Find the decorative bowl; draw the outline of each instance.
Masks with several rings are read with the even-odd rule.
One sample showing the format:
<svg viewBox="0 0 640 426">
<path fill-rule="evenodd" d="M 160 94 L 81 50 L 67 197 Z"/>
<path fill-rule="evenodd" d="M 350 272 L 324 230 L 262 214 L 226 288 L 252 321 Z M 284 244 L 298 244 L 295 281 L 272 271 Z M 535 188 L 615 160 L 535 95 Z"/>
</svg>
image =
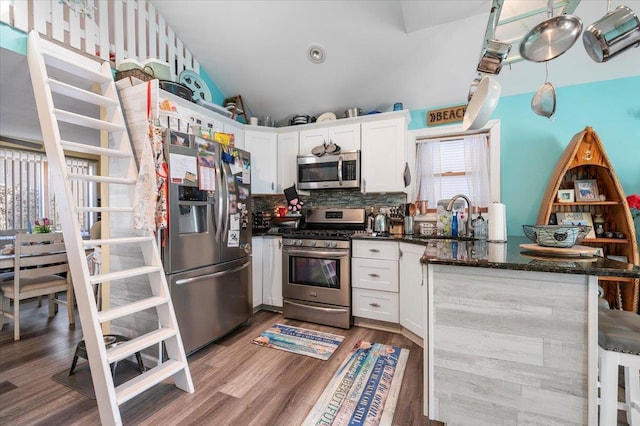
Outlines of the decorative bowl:
<svg viewBox="0 0 640 426">
<path fill-rule="evenodd" d="M 569 248 L 581 242 L 591 230 L 591 226 L 583 225 L 523 225 L 523 231 L 528 238 L 541 246 L 548 247 Z"/>
</svg>

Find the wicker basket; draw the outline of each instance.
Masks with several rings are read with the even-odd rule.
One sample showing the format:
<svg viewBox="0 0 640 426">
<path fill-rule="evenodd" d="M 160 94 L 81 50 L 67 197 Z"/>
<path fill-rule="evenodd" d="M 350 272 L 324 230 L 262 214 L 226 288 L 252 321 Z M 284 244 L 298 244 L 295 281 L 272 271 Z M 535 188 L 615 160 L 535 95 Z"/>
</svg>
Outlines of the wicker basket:
<svg viewBox="0 0 640 426">
<path fill-rule="evenodd" d="M 138 79 L 146 82 L 150 80 L 155 78 L 153 72 L 153 70 L 149 67 L 145 67 L 145 70 L 140 69 L 136 68 L 129 70 L 121 71 L 117 71 L 115 80 L 117 81 L 125 78 L 129 78 L 129 77 Z M 149 72 L 145 71 L 148 70 Z"/>
</svg>

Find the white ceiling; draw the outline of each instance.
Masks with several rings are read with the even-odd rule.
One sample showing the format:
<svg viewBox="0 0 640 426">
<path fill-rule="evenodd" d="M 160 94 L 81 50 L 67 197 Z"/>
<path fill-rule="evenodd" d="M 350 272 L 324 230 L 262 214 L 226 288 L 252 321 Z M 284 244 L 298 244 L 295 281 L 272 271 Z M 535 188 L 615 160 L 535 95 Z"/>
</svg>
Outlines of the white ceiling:
<svg viewBox="0 0 640 426">
<path fill-rule="evenodd" d="M 248 109 L 255 115 L 269 114 L 284 123 L 294 114 L 318 115 L 330 110 L 341 116 L 346 108 L 357 106 L 367 111 L 375 109 L 386 111 L 396 102 L 402 102 L 407 109 L 432 108 L 466 102 L 470 82 L 475 76 L 491 5 L 491 0 L 439 1 L 195 1 L 191 0 L 175 1 L 151 0 L 226 96 L 241 94 Z M 567 85 L 640 74 L 640 48 L 625 53 L 604 64 L 597 64 L 589 59 L 580 39 L 570 51 L 550 63 L 550 80 L 558 87 Z M 520 62 L 502 70 L 498 77 L 505 95 L 533 92 L 545 81 L 544 64 Z M 582 0 L 575 12 L 587 26 L 606 13 L 606 0 Z M 307 46 L 316 43 L 325 47 L 328 56 L 324 63 L 314 65 L 306 57 Z M 508 14 L 515 3 L 529 9 L 544 8 L 547 1 L 507 0 L 504 9 Z M 620 2 L 613 0 L 612 9 L 623 3 L 640 14 L 640 0 Z M 207 24 L 197 25 L 197 17 Z"/>
<path fill-rule="evenodd" d="M 271 0 L 253 1 L 150 0 L 226 96 L 241 94 L 250 113 L 255 116 L 270 115 L 283 125 L 295 114 L 317 115 L 330 110 L 341 117 L 346 108 L 360 106 L 365 112 L 376 109 L 388 111 L 395 102 L 403 102 L 405 109 L 435 108 L 466 103 L 469 86 L 475 76 L 491 5 L 491 0 L 438 1 L 434 0 L 282 1 Z M 25 57 L 0 49 L 0 135 L 29 140 L 41 139 Z M 640 48 L 632 49 L 604 64 L 598 64 L 589 59 L 579 39 L 568 52 L 550 62 L 550 79 L 556 87 L 640 75 Z M 503 96 L 536 91 L 545 80 L 544 64 L 522 61 L 506 67 L 496 77 L 501 84 Z M 606 0 L 582 0 L 574 13 L 582 19 L 585 27 L 606 13 Z M 326 61 L 314 65 L 306 57 L 308 45 L 321 44 L 327 51 Z M 546 5 L 544 0 L 506 0 L 504 14 L 514 1 L 532 9 Z M 640 0 L 618 1 L 612 0 L 612 9 L 623 4 L 640 14 Z"/>
</svg>

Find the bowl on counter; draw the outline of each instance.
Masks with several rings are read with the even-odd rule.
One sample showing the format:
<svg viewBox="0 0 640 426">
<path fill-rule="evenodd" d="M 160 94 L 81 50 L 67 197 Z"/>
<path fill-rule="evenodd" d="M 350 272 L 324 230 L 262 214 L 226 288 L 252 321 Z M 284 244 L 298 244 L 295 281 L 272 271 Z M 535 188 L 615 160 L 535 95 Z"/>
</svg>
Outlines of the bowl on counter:
<svg viewBox="0 0 640 426">
<path fill-rule="evenodd" d="M 543 247 L 548 247 L 569 248 L 581 242 L 591 230 L 592 226 L 582 225 L 523 225 L 523 230 L 526 236 L 532 241 Z"/>
</svg>

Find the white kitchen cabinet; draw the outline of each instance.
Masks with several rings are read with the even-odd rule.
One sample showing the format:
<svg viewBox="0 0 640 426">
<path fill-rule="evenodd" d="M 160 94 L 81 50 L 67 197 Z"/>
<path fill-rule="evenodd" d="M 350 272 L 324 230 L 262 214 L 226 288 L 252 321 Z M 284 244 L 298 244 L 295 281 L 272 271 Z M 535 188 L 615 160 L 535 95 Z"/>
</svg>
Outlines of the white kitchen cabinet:
<svg viewBox="0 0 640 426">
<path fill-rule="evenodd" d="M 394 323 L 399 323 L 399 274 L 398 269 L 399 249 L 398 242 L 390 241 L 354 240 L 352 246 L 352 316 Z"/>
<path fill-rule="evenodd" d="M 262 300 L 263 304 L 272 306 L 282 308 L 283 304 L 282 289 L 282 238 L 278 236 L 268 236 L 264 238 L 262 262 Z"/>
<path fill-rule="evenodd" d="M 279 133 L 277 137 L 278 164 L 277 169 L 277 192 L 282 193 L 285 189 L 297 183 L 297 168 L 296 157 L 298 153 L 299 131 L 289 131 L 284 133 Z"/>
<path fill-rule="evenodd" d="M 426 247 L 420 245 L 404 243 L 399 244 L 400 249 L 399 270 L 399 289 L 400 325 L 420 337 L 424 339 L 424 311 L 425 291 L 423 275 L 423 266 L 420 260 Z"/>
<path fill-rule="evenodd" d="M 311 155 L 314 147 L 332 142 L 340 147 L 342 151 L 352 151 L 360 149 L 360 123 L 352 123 L 350 124 L 338 125 L 334 126 L 303 130 L 300 131 L 299 151 L 300 155 Z"/>
<path fill-rule="evenodd" d="M 265 131 L 249 130 L 245 130 L 244 139 L 245 150 L 251 152 L 251 189 L 253 195 L 260 194 L 274 194 L 278 193 L 277 186 L 277 134 L 270 129 Z"/>
<path fill-rule="evenodd" d="M 394 118 L 385 120 L 362 122 L 361 127 L 361 191 L 367 193 L 392 192 L 401 192 L 405 190 L 403 175 L 405 167 L 405 143 L 407 127 L 406 118 Z"/>
<path fill-rule="evenodd" d="M 260 236 L 252 237 L 252 290 L 253 308 L 260 306 L 263 302 L 263 288 L 262 284 L 263 270 L 263 265 L 262 258 L 264 251 L 264 237 Z"/>
<path fill-rule="evenodd" d="M 241 149 L 245 150 L 244 137 L 244 132 L 243 125 L 238 122 L 231 123 L 227 122 L 224 122 L 224 133 L 234 134 L 234 141 L 235 147 Z"/>
</svg>

